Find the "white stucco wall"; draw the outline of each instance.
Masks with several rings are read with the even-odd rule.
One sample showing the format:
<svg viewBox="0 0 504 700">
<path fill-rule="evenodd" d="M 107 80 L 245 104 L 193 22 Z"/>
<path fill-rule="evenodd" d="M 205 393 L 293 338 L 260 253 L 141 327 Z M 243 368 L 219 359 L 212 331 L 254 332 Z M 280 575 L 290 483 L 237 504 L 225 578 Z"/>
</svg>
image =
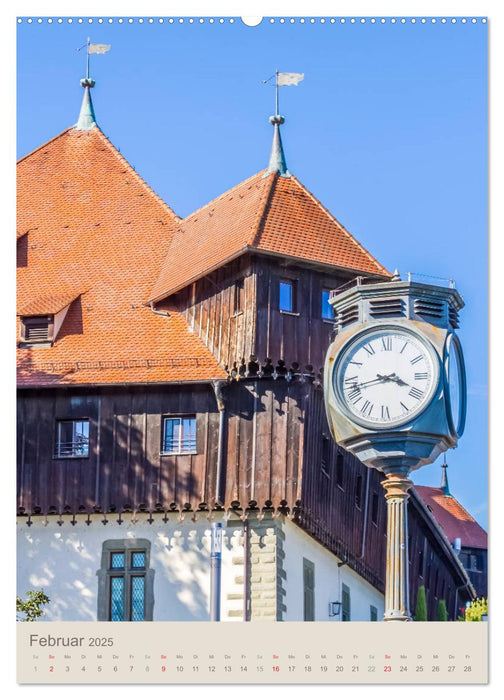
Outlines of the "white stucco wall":
<svg viewBox="0 0 504 700">
<path fill-rule="evenodd" d="M 65 517 L 62 526 L 57 524 L 58 517 L 50 517 L 46 525 L 43 517 L 34 517 L 30 527 L 20 518 L 18 527 L 17 574 L 17 594 L 24 598 L 29 589 L 43 589 L 51 600 L 42 621 L 93 621 L 97 619 L 97 600 L 98 582 L 96 572 L 101 567 L 102 542 L 111 539 L 144 538 L 151 542 L 151 556 L 150 567 L 155 570 L 154 581 L 154 621 L 173 620 L 204 621 L 209 619 L 210 569 L 210 540 L 211 524 L 204 516 L 193 522 L 190 514 L 180 523 L 173 514 L 166 524 L 157 514 L 152 525 L 147 522 L 148 515 L 140 514 L 135 524 L 125 515 L 123 524 L 117 524 L 117 516 L 108 515 L 108 524 L 102 525 L 103 515 L 94 515 L 90 525 L 86 524 L 87 516 L 78 516 L 76 525 L 70 524 L 71 516 Z M 243 586 L 235 583 L 235 576 L 242 573 L 242 567 L 234 565 L 232 560 L 243 556 L 242 527 L 238 524 L 228 526 L 223 520 L 222 578 L 221 619 L 226 620 L 229 606 L 226 597 L 228 593 L 243 593 Z"/>
<path fill-rule="evenodd" d="M 374 605 L 378 612 L 378 620 L 382 619 L 384 612 L 384 596 L 347 566 L 337 567 L 339 559 L 308 535 L 298 526 L 287 519 L 282 526 L 286 536 L 283 546 L 285 555 L 284 566 L 287 576 L 283 585 L 286 591 L 284 599 L 287 608 L 283 619 L 287 621 L 303 621 L 303 557 L 314 563 L 315 591 L 315 621 L 340 621 L 340 616 L 328 617 L 329 602 L 342 600 L 341 592 L 343 583 L 349 587 L 351 600 L 351 621 L 370 621 L 370 605 Z"/>
</svg>

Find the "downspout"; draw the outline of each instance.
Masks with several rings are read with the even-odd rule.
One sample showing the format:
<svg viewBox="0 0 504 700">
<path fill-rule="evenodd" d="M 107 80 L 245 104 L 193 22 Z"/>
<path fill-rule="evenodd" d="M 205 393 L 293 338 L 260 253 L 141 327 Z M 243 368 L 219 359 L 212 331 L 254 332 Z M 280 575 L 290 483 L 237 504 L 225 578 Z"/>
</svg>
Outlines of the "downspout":
<svg viewBox="0 0 504 700">
<path fill-rule="evenodd" d="M 101 429 L 101 415 L 102 399 L 101 394 L 98 398 L 97 427 L 96 457 L 96 465 L 95 488 L 95 504 L 99 505 L 100 479 L 100 459 L 101 451 L 100 447 Z M 100 504 L 103 506 L 105 504 Z"/>
<path fill-rule="evenodd" d="M 247 517 L 243 522 L 243 537 L 244 559 L 244 566 L 243 570 L 244 578 L 244 592 L 243 615 L 243 621 L 245 622 L 249 621 L 249 603 L 250 591 L 249 582 L 250 560 L 249 548 L 250 544 L 249 522 Z"/>
<path fill-rule="evenodd" d="M 368 513 L 369 495 L 369 491 L 370 471 L 369 467 L 366 471 L 366 489 L 365 496 L 364 515 L 363 530 L 361 546 L 361 552 L 358 559 L 362 559 L 365 554 L 365 548 L 367 528 Z"/>
<path fill-rule="evenodd" d="M 150 304 L 150 308 L 153 313 L 164 317 L 170 317 L 170 316 L 169 312 L 165 311 L 160 311 L 155 309 L 154 306 L 154 302 L 151 301 Z"/>
<path fill-rule="evenodd" d="M 217 459 L 215 485 L 215 500 L 219 507 L 223 505 L 225 496 L 222 492 L 222 479 L 224 459 L 224 451 L 225 447 L 224 443 L 225 433 L 225 407 L 223 393 L 223 389 L 226 384 L 226 380 L 215 380 L 212 383 L 219 412 L 219 433 Z"/>
</svg>

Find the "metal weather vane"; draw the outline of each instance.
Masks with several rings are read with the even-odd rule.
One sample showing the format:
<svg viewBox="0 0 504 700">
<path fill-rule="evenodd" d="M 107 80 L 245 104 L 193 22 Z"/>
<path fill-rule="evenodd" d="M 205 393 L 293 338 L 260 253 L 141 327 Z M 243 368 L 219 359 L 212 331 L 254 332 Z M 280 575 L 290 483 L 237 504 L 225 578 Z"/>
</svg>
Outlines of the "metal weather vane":
<svg viewBox="0 0 504 700">
<path fill-rule="evenodd" d="M 94 43 L 90 43 L 90 39 L 88 36 L 86 44 L 85 44 L 75 50 L 80 51 L 86 46 L 86 76 L 85 80 L 88 81 L 90 80 L 89 71 L 89 56 L 92 54 L 103 54 L 110 50 L 111 45 L 102 44 Z"/>
<path fill-rule="evenodd" d="M 304 73 L 289 73 L 285 72 L 281 73 L 277 69 L 274 75 L 262 82 L 265 84 L 269 83 L 275 77 L 275 115 L 279 115 L 279 93 L 278 88 L 281 87 L 294 85 L 295 86 L 304 79 Z"/>
</svg>

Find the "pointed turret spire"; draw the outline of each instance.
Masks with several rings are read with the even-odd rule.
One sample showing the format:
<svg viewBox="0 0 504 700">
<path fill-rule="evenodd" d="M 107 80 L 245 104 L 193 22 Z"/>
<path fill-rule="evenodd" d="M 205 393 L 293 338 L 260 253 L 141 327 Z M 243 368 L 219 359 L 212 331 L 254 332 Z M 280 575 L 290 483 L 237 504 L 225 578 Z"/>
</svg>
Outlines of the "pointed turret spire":
<svg viewBox="0 0 504 700">
<path fill-rule="evenodd" d="M 88 77 L 81 79 L 80 83 L 84 88 L 84 94 L 78 121 L 75 127 L 78 130 L 89 130 L 96 125 L 96 121 L 90 90 L 95 85 L 95 81 Z"/>
<path fill-rule="evenodd" d="M 80 83 L 84 89 L 84 94 L 78 121 L 75 128 L 79 130 L 89 130 L 96 125 L 96 120 L 90 92 L 90 89 L 94 87 L 95 81 L 89 75 L 89 58 L 90 54 L 103 54 L 110 50 L 110 45 L 102 44 L 90 44 L 90 39 L 88 36 L 86 44 L 77 49 L 79 51 L 85 47 L 86 49 L 86 77 L 81 79 Z"/>
<path fill-rule="evenodd" d="M 442 476 L 441 489 L 443 492 L 445 496 L 451 497 L 452 495 L 450 492 L 448 483 L 447 470 L 448 466 L 445 462 L 441 466 L 443 471 Z"/>
<path fill-rule="evenodd" d="M 284 123 L 285 118 L 277 114 L 269 118 L 270 123 L 274 125 L 274 130 L 272 146 L 268 168 L 265 174 L 265 176 L 271 173 L 277 173 L 283 177 L 290 177 L 290 172 L 288 171 L 280 133 L 280 125 Z"/>
</svg>

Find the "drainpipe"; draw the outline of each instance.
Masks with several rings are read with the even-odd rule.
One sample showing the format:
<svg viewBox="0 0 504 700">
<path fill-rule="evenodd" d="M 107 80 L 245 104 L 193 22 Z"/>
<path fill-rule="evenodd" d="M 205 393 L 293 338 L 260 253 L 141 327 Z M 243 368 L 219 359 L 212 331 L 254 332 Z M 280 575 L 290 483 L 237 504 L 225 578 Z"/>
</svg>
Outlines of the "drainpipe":
<svg viewBox="0 0 504 700">
<path fill-rule="evenodd" d="M 222 523 L 212 523 L 211 536 L 210 578 L 211 587 L 210 596 L 210 621 L 220 621 L 220 608 L 221 586 L 221 564 L 222 542 Z"/>
<path fill-rule="evenodd" d="M 153 313 L 164 317 L 170 317 L 170 316 L 169 312 L 165 311 L 160 311 L 155 309 L 154 306 L 154 302 L 151 301 L 150 304 L 150 308 Z"/>
<path fill-rule="evenodd" d="M 98 398 L 97 427 L 96 457 L 96 466 L 95 489 L 95 504 L 100 505 L 100 471 L 101 466 L 100 462 L 101 452 L 100 443 L 102 426 L 101 423 L 101 415 L 102 399 L 101 394 Z M 101 504 L 103 508 L 106 504 Z"/>
<path fill-rule="evenodd" d="M 243 621 L 245 622 L 249 621 L 249 598 L 250 594 L 249 585 L 250 558 L 249 553 L 249 545 L 250 539 L 249 522 L 247 517 L 243 522 L 243 536 L 244 558 L 244 593 L 243 616 Z"/>
<path fill-rule="evenodd" d="M 224 459 L 224 451 L 225 447 L 224 443 L 225 433 L 225 407 L 223 393 L 223 389 L 226 384 L 226 380 L 217 380 L 212 383 L 216 399 L 219 412 L 219 434 L 217 460 L 216 469 L 215 492 L 215 499 L 217 504 L 223 506 L 225 496 L 222 492 L 222 478 Z"/>
<path fill-rule="evenodd" d="M 365 551 L 366 536 L 368 515 L 369 493 L 369 485 L 371 469 L 370 471 L 369 467 L 366 471 L 366 487 L 365 496 L 364 515 L 363 530 L 361 546 L 361 552 L 358 559 L 362 559 L 364 557 Z"/>
</svg>

